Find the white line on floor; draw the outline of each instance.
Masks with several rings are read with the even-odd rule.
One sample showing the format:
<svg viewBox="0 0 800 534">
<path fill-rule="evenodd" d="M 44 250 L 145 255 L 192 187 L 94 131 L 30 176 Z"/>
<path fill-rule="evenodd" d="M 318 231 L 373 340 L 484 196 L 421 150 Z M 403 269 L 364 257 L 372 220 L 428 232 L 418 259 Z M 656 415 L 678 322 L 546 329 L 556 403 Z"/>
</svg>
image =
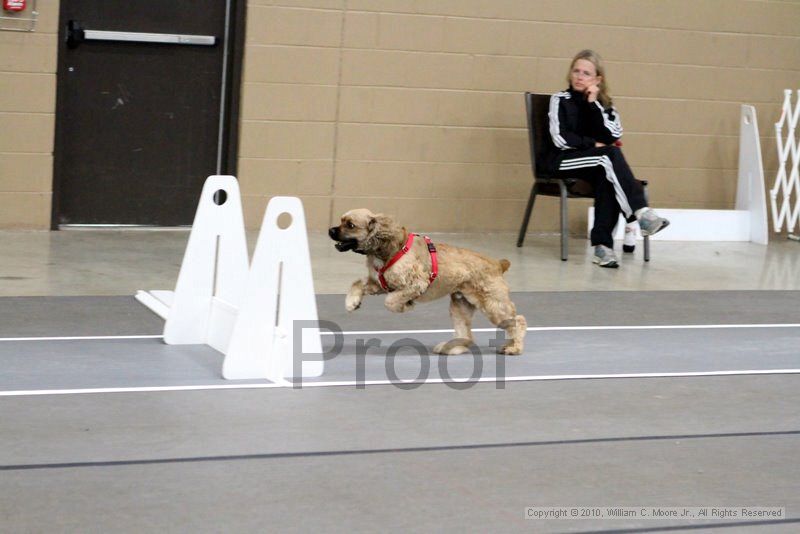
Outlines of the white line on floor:
<svg viewBox="0 0 800 534">
<path fill-rule="evenodd" d="M 127 336 L 75 336 L 53 337 L 27 337 L 5 338 L 0 338 L 0 342 L 9 342 L 38 341 L 73 341 L 96 340 L 117 340 L 140 339 L 159 339 L 163 338 L 163 335 L 131 335 Z"/>
<path fill-rule="evenodd" d="M 716 324 L 694 325 L 626 325 L 571 326 L 537 327 L 528 327 L 527 332 L 567 331 L 635 330 L 696 329 L 714 329 L 799 328 L 800 323 L 789 323 L 785 324 Z M 163 335 L 130 335 L 128 336 L 82 336 L 60 337 L 28 337 L 0 338 L 0 342 L 47 341 L 115 340 L 138 339 L 162 339 Z M 430 329 L 428 330 L 411 330 L 345 331 L 340 333 L 347 336 L 362 335 L 423 334 L 454 333 L 454 329 Z M 472 332 L 495 332 L 497 328 L 473 328 Z M 333 331 L 322 331 L 320 335 L 327 336 L 336 335 Z"/>
<path fill-rule="evenodd" d="M 696 325 L 628 325 L 574 326 L 528 327 L 527 332 L 564 331 L 587 331 L 610 330 L 648 330 L 671 329 L 717 329 L 740 328 L 799 328 L 800 324 L 791 323 L 787 324 L 718 324 Z M 343 335 L 376 335 L 454 333 L 454 329 L 441 329 L 439 330 L 397 330 L 375 331 L 352 331 L 342 332 Z M 498 328 L 473 328 L 472 332 L 494 332 Z M 325 331 L 321 335 L 334 335 L 334 333 Z"/>
<path fill-rule="evenodd" d="M 494 377 L 487 377 L 474 380 L 459 380 L 427 379 L 423 381 L 411 381 L 370 380 L 361 382 L 353 381 L 308 382 L 302 383 L 302 388 L 321 387 L 355 387 L 359 385 L 371 386 L 401 384 L 405 385 L 416 384 L 436 384 L 472 382 L 489 383 L 502 382 L 547 381 L 597 379 L 677 378 L 756 375 L 777 375 L 800 374 L 800 369 L 769 369 L 765 370 L 744 370 L 685 372 L 604 374 L 542 375 L 505 377 L 501 381 Z M 218 384 L 185 386 L 137 387 L 71 389 L 0 391 L 0 397 L 38 396 L 45 395 L 65 395 L 103 393 L 175 392 L 184 391 L 215 390 L 292 388 L 284 385 L 271 383 L 250 383 L 246 384 Z"/>
</svg>

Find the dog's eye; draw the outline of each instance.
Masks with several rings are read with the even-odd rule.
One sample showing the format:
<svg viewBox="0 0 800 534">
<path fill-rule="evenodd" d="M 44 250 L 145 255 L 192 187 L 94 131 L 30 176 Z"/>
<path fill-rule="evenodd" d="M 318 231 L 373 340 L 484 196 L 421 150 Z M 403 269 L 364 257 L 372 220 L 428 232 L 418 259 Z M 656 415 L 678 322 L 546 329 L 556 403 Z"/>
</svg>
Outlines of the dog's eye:
<svg viewBox="0 0 800 534">
<path fill-rule="evenodd" d="M 348 229 L 352 229 L 356 227 L 355 226 L 351 221 L 348 221 L 346 224 L 346 225 Z"/>
</svg>

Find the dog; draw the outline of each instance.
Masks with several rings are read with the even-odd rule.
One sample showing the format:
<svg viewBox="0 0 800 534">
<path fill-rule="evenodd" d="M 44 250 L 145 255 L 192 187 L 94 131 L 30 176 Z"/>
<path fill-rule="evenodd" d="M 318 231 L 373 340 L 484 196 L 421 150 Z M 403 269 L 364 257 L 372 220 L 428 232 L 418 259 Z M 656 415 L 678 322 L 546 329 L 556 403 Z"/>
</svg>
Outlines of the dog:
<svg viewBox="0 0 800 534">
<path fill-rule="evenodd" d="M 507 259 L 496 260 L 470 250 L 440 243 L 432 244 L 428 238 L 410 233 L 388 216 L 362 208 L 349 211 L 342 215 L 340 225 L 329 229 L 329 237 L 336 242 L 335 248 L 341 252 L 352 251 L 366 256 L 368 275 L 352 284 L 345 301 L 346 311 L 351 312 L 359 308 L 365 295 L 387 294 L 384 304 L 389 311 L 400 313 L 410 310 L 416 302 L 427 302 L 450 295 L 450 313 L 455 331 L 455 339 L 437 344 L 433 349 L 436 354 L 455 355 L 468 351 L 473 342 L 471 323 L 475 308 L 479 309 L 494 325 L 505 330 L 508 342 L 497 350 L 498 354 L 517 355 L 522 354 L 527 325 L 525 318 L 517 313 L 503 274 L 511 266 Z"/>
</svg>

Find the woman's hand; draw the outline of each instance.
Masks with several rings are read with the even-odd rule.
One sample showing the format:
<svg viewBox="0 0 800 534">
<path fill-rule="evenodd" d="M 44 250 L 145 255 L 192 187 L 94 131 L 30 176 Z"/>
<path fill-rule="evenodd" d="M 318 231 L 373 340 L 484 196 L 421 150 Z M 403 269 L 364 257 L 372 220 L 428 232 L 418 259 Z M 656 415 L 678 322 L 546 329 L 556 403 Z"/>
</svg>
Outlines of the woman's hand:
<svg viewBox="0 0 800 534">
<path fill-rule="evenodd" d="M 599 92 L 599 85 L 592 85 L 587 87 L 585 91 L 585 95 L 588 102 L 592 103 L 597 100 L 597 96 Z"/>
<path fill-rule="evenodd" d="M 595 142 L 595 147 L 602 147 L 609 146 L 601 142 Z"/>
</svg>

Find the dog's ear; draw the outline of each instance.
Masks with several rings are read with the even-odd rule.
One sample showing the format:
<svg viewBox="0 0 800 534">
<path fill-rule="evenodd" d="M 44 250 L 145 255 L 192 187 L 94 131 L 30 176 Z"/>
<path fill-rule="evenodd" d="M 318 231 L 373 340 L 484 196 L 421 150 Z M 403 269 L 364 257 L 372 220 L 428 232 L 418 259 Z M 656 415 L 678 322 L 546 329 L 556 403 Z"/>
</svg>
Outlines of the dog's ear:
<svg viewBox="0 0 800 534">
<path fill-rule="evenodd" d="M 368 232 L 371 234 L 378 233 L 382 233 L 387 231 L 392 228 L 393 223 L 392 219 L 381 213 L 373 215 L 370 219 L 368 226 Z"/>
</svg>

